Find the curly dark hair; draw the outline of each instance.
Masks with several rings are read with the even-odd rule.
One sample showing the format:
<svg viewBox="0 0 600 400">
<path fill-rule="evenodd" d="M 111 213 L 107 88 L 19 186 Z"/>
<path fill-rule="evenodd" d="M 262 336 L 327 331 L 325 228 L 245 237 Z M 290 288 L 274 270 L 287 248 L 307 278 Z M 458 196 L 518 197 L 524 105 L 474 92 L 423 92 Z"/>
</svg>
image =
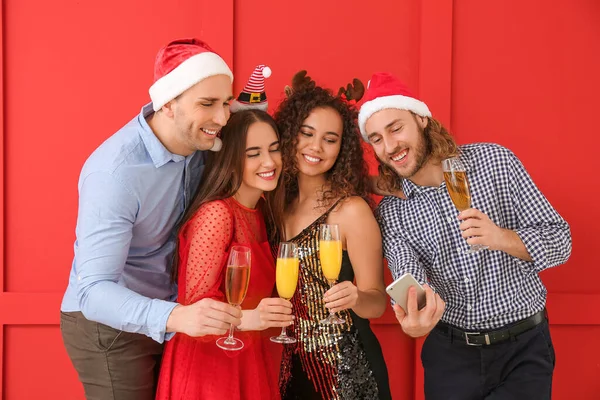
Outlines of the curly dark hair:
<svg viewBox="0 0 600 400">
<path fill-rule="evenodd" d="M 288 98 L 282 101 L 274 115 L 280 134 L 280 149 L 282 153 L 283 164 L 282 179 L 276 191 L 271 194 L 275 197 L 274 204 L 279 203 L 279 207 L 283 213 L 298 196 L 298 170 L 296 158 L 296 149 L 301 125 L 315 108 L 330 108 L 334 110 L 340 115 L 343 122 L 343 129 L 340 152 L 333 166 L 326 174 L 329 185 L 321 192 L 319 206 L 326 207 L 336 199 L 351 196 L 360 196 L 372 206 L 368 168 L 363 156 L 362 140 L 359 134 L 357 123 L 357 111 L 355 107 L 339 97 L 334 96 L 331 91 L 313 84 L 305 88 L 301 88 L 291 92 Z"/>
</svg>

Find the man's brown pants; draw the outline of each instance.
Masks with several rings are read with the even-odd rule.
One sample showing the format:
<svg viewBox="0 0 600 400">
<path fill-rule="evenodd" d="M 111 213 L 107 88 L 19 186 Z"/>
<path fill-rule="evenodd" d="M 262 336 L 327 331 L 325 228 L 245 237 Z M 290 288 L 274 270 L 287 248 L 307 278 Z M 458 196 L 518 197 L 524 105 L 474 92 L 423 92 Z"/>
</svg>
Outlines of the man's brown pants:
<svg viewBox="0 0 600 400">
<path fill-rule="evenodd" d="M 60 326 L 65 347 L 84 387 L 87 400 L 154 400 L 156 387 L 163 346 L 145 335 L 123 332 L 102 324 L 85 319 L 81 312 L 61 312 Z"/>
</svg>

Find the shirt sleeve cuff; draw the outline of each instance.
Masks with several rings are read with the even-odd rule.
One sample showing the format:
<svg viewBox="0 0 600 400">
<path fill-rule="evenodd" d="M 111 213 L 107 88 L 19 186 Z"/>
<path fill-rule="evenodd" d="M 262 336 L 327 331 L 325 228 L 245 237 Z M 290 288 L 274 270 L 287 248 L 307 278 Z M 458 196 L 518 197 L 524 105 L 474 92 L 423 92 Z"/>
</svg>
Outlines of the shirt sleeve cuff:
<svg viewBox="0 0 600 400">
<path fill-rule="evenodd" d="M 173 332 L 167 333 L 166 330 L 167 321 L 172 311 L 178 304 L 176 303 L 162 300 L 154 299 L 152 304 L 151 311 L 148 317 L 149 323 L 149 336 L 154 340 L 161 343 L 172 338 L 174 334 Z"/>
<path fill-rule="evenodd" d="M 522 260 L 520 262 L 521 267 L 528 272 L 539 272 L 546 268 L 547 264 L 547 258 L 544 244 L 537 231 L 531 228 L 526 228 L 515 231 L 523 243 L 532 260 L 531 262 Z"/>
</svg>

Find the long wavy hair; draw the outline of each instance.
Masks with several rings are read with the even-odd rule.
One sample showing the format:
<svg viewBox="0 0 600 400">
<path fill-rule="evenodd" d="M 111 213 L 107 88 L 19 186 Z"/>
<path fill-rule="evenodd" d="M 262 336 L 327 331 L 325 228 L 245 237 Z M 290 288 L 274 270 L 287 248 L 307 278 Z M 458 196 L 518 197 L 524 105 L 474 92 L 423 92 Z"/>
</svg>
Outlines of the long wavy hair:
<svg viewBox="0 0 600 400">
<path fill-rule="evenodd" d="M 258 110 L 244 110 L 232 114 L 226 126 L 222 129 L 221 134 L 223 141 L 223 146 L 219 152 L 208 152 L 203 174 L 197 191 L 177 228 L 179 234 L 187 222 L 191 220 L 201 206 L 209 201 L 221 200 L 232 197 L 239 189 L 242 183 L 246 154 L 246 144 L 248 131 L 251 125 L 257 122 L 264 122 L 271 126 L 279 140 L 280 136 L 276 124 L 272 117 L 264 111 Z M 267 202 L 259 202 L 258 206 L 270 225 L 280 223 L 280 218 L 275 218 L 271 208 Z M 176 245 L 171 276 L 173 281 L 177 281 L 179 261 L 179 240 Z"/>
<path fill-rule="evenodd" d="M 292 203 L 299 195 L 298 178 L 298 170 L 296 158 L 298 139 L 301 125 L 314 109 L 321 108 L 331 108 L 339 114 L 343 123 L 343 129 L 340 152 L 332 168 L 326 172 L 327 185 L 320 194 L 319 207 L 328 207 L 335 199 L 351 196 L 360 196 L 372 205 L 372 200 L 370 196 L 370 185 L 367 165 L 363 157 L 362 139 L 360 137 L 357 125 L 357 110 L 343 98 L 334 95 L 330 90 L 317 86 L 312 82 L 306 82 L 306 86 L 296 85 L 293 91 L 286 91 L 288 96 L 279 106 L 274 115 L 280 134 L 280 147 L 282 154 L 283 164 L 282 179 L 278 188 L 267 198 L 274 198 L 271 202 L 279 215 L 284 215 Z M 280 238 L 285 237 L 283 223 L 277 226 Z"/>
<path fill-rule="evenodd" d="M 438 121 L 427 116 L 427 125 L 424 129 L 420 128 L 422 138 L 425 142 L 425 159 L 439 162 L 446 158 L 457 156 L 459 151 L 456 142 L 446 128 Z M 400 178 L 394 169 L 376 157 L 378 162 L 379 179 L 376 184 L 380 190 L 391 193 L 402 189 L 402 178 Z M 414 118 L 418 118 L 415 114 L 411 112 Z"/>
</svg>

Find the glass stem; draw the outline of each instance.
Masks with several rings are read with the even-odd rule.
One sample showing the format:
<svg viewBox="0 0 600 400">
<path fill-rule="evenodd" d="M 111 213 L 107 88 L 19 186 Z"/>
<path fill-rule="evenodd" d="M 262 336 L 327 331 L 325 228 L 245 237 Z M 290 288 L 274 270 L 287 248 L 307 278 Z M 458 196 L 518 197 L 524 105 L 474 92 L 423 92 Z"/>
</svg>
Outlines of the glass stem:
<svg viewBox="0 0 600 400">
<path fill-rule="evenodd" d="M 281 335 L 279 336 L 287 336 L 286 333 L 285 327 L 282 327 Z"/>
<path fill-rule="evenodd" d="M 234 342 L 234 327 L 232 323 L 230 326 L 229 333 L 228 337 L 226 341 L 229 343 Z"/>
<path fill-rule="evenodd" d="M 330 290 L 336 283 L 335 279 L 334 281 L 329 281 L 330 286 Z M 330 316 L 335 316 L 335 314 L 331 309 L 330 312 Z"/>
</svg>

